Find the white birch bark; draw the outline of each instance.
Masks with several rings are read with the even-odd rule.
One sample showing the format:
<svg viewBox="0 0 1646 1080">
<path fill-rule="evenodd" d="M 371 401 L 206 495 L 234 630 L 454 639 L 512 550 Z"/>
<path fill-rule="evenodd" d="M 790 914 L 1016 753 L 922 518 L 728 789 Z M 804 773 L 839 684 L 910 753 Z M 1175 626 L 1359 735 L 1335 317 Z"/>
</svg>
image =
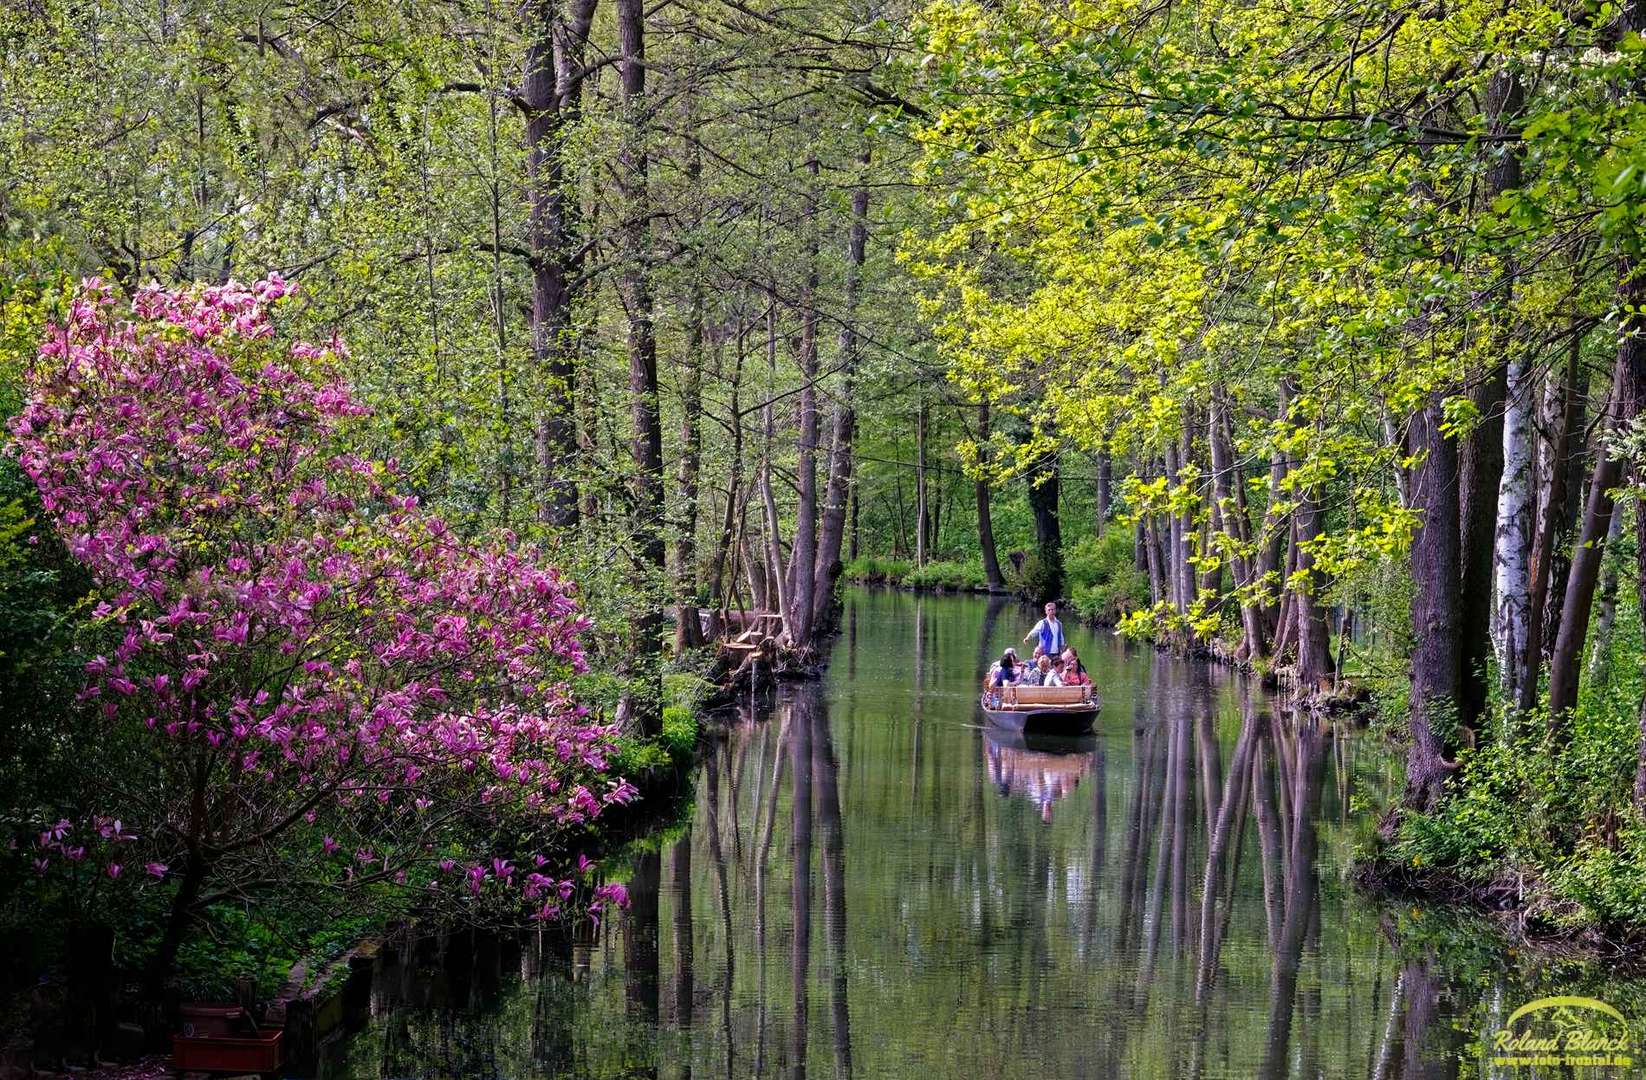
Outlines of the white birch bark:
<svg viewBox="0 0 1646 1080">
<path fill-rule="evenodd" d="M 1532 538 L 1534 437 L 1531 414 L 1535 401 L 1529 361 L 1523 353 L 1509 360 L 1503 434 L 1504 462 L 1499 491 L 1494 549 L 1494 597 L 1490 634 L 1499 671 L 1499 682 L 1507 701 L 1516 702 L 1521 655 L 1527 642 L 1530 601 L 1529 558 Z"/>
</svg>

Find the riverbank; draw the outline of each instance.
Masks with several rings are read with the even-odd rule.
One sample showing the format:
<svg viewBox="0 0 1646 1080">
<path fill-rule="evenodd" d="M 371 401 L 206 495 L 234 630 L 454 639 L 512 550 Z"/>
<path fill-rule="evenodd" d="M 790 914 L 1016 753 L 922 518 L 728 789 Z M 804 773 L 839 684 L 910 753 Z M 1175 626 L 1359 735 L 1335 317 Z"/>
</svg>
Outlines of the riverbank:
<svg viewBox="0 0 1646 1080">
<path fill-rule="evenodd" d="M 1618 976 L 1646 977 L 1646 928 L 1609 927 L 1584 920 L 1571 901 L 1556 894 L 1547 884 L 1525 870 L 1504 872 L 1486 880 L 1472 881 L 1440 869 L 1415 868 L 1390 858 L 1374 855 L 1356 860 L 1352 875 L 1356 888 L 1371 896 L 1416 908 L 1415 904 L 1441 909 L 1487 924 L 1506 947 L 1554 960 L 1601 963 Z"/>
</svg>

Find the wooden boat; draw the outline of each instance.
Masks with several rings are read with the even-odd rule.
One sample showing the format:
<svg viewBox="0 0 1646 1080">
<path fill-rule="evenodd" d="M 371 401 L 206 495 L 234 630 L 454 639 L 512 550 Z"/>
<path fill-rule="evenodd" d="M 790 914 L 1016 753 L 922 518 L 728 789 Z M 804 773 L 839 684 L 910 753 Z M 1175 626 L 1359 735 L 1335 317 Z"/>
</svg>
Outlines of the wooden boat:
<svg viewBox="0 0 1646 1080">
<path fill-rule="evenodd" d="M 1065 687 L 1007 686 L 983 694 L 980 704 L 990 723 L 1003 730 L 1031 734 L 1053 734 L 1076 735 L 1089 730 L 1102 704 L 1091 687 Z"/>
</svg>

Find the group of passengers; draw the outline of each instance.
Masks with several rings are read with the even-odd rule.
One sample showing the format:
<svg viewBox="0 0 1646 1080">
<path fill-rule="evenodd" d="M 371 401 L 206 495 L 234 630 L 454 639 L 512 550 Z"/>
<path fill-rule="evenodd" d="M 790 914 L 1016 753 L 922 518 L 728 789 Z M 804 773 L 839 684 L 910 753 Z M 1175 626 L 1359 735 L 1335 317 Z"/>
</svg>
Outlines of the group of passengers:
<svg viewBox="0 0 1646 1080">
<path fill-rule="evenodd" d="M 1026 663 L 1020 659 L 1015 648 L 1008 648 L 989 673 L 985 688 L 992 691 L 1007 686 L 1092 686 L 1092 681 L 1074 649 L 1067 644 L 1062 626 L 1056 615 L 1056 603 L 1047 603 L 1044 616 L 1023 640 L 1038 639 L 1031 660 Z"/>
<path fill-rule="evenodd" d="M 990 672 L 987 689 L 996 689 L 1003 686 L 1092 686 L 1091 678 L 1073 648 L 1068 646 L 1057 656 L 1049 656 L 1037 645 L 1031 658 L 1028 662 L 1020 660 L 1015 648 L 1008 648 Z"/>
</svg>

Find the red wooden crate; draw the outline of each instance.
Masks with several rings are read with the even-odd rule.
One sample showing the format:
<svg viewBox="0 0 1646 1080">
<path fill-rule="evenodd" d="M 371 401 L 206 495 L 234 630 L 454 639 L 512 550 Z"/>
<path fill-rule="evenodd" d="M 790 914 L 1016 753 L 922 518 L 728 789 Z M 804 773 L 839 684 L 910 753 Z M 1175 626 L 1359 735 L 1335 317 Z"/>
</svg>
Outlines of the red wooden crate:
<svg viewBox="0 0 1646 1080">
<path fill-rule="evenodd" d="M 282 1060 L 282 1028 L 273 1028 L 252 1037 L 224 1036 L 194 1036 L 174 1035 L 172 1048 L 173 1068 L 179 1072 L 267 1073 L 278 1070 Z"/>
</svg>

